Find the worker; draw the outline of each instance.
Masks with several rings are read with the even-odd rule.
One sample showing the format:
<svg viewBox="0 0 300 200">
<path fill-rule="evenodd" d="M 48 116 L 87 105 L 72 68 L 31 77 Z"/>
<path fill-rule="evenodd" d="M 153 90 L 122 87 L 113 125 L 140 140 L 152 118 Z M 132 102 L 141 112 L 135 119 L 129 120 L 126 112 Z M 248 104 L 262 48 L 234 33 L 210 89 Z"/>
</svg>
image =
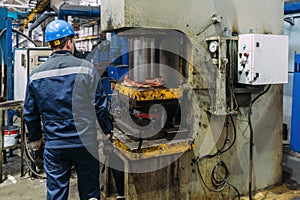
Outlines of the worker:
<svg viewBox="0 0 300 200">
<path fill-rule="evenodd" d="M 99 176 L 100 170 L 98 156 L 99 138 L 96 133 L 96 118 L 104 134 L 104 138 L 111 138 L 112 134 L 112 122 L 107 107 L 107 98 L 101 84 L 100 78 L 92 63 L 74 56 L 74 36 L 76 35 L 71 25 L 67 22 L 63 20 L 54 20 L 47 25 L 45 32 L 45 40 L 51 47 L 53 51 L 49 59 L 32 71 L 27 86 L 26 95 L 24 105 L 24 120 L 28 130 L 28 138 L 34 150 L 38 150 L 42 143 L 43 135 L 45 139 L 44 156 L 44 167 L 46 174 L 47 200 L 64 200 L 68 199 L 69 184 L 72 167 L 76 170 L 78 181 L 78 189 L 81 200 L 93 199 L 100 199 L 100 189 Z"/>
</svg>

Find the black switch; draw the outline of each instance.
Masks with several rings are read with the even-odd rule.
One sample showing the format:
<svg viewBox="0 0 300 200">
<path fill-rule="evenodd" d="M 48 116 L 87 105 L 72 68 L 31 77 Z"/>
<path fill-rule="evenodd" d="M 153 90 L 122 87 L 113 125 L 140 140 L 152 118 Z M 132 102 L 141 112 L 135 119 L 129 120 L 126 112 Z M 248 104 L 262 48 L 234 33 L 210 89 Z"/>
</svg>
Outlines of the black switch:
<svg viewBox="0 0 300 200">
<path fill-rule="evenodd" d="M 260 43 L 258 42 L 256 42 L 256 47 L 259 47 L 260 45 Z"/>
</svg>

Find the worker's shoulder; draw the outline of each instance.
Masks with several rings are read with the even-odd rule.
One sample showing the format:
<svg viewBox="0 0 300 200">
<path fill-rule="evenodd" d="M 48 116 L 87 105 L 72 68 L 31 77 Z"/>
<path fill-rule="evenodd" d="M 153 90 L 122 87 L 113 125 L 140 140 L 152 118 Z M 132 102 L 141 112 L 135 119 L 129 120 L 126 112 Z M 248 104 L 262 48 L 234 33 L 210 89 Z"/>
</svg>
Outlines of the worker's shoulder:
<svg viewBox="0 0 300 200">
<path fill-rule="evenodd" d="M 77 58 L 81 64 L 79 65 L 82 67 L 88 67 L 86 68 L 93 69 L 94 67 L 94 65 L 90 62 L 84 59 Z"/>
<path fill-rule="evenodd" d="M 39 72 L 44 71 L 45 71 L 46 65 L 47 64 L 43 63 L 39 65 L 34 69 L 30 72 L 30 76 L 31 76 Z"/>
<path fill-rule="evenodd" d="M 91 69 L 95 68 L 94 67 L 94 65 L 90 62 L 86 60 L 79 58 L 73 57 L 75 56 L 70 57 L 66 56 L 68 57 L 59 58 L 61 57 L 53 57 L 49 59 L 44 63 L 43 63 L 38 66 L 33 70 L 32 70 L 30 74 L 31 76 L 37 73 L 47 71 L 65 68 L 76 67 L 81 67 Z"/>
</svg>

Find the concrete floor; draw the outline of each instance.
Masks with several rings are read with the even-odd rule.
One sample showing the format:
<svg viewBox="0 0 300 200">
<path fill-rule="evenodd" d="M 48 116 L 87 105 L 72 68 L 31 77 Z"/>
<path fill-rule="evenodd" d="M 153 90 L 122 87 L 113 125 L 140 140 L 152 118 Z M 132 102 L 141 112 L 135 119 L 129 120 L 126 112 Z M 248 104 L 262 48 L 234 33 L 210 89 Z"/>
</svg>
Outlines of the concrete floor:
<svg viewBox="0 0 300 200">
<path fill-rule="evenodd" d="M 14 157 L 7 157 L 7 163 L 3 164 L 4 173 L 7 177 L 4 182 L 0 184 L 0 199 L 11 200 L 19 200 L 17 199 L 27 200 L 46 199 L 45 179 L 35 179 L 30 177 L 27 171 L 25 177 L 20 177 L 20 162 L 19 149 L 14 150 Z M 300 200 L 300 172 L 299 168 L 300 164 L 300 154 L 293 152 L 292 153 L 287 146 L 284 147 L 283 168 L 283 185 L 267 190 L 256 193 L 253 197 L 254 200 Z M 71 178 L 70 185 L 69 199 L 75 200 L 79 200 L 76 181 L 77 182 L 75 173 L 74 172 Z M 102 194 L 102 199 L 108 199 L 112 200 L 116 198 L 113 197 L 109 198 L 105 198 L 104 194 Z M 241 200 L 247 200 L 249 197 L 242 197 Z"/>
<path fill-rule="evenodd" d="M 4 199 L 11 200 L 15 200 L 20 199 L 25 200 L 46 199 L 46 194 L 45 179 L 39 178 L 41 179 L 31 178 L 27 170 L 24 177 L 20 177 L 20 159 L 18 150 L 14 150 L 14 157 L 7 157 L 7 163 L 3 164 L 4 175 L 6 179 L 0 185 L 0 198 L 5 197 Z M 76 181 L 74 177 L 72 177 L 70 191 L 70 199 L 78 200 L 78 192 L 74 189 L 76 189 Z"/>
</svg>

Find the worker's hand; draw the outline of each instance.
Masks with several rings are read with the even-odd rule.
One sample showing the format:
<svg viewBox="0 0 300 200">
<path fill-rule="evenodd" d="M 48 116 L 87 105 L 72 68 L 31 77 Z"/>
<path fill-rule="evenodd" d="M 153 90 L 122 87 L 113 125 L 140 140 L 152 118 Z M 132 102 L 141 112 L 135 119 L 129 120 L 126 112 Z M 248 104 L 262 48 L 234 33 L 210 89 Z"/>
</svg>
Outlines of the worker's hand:
<svg viewBox="0 0 300 200">
<path fill-rule="evenodd" d="M 103 153 L 104 155 L 108 155 L 112 154 L 114 149 L 113 142 L 113 134 L 112 132 L 110 133 L 105 135 L 103 141 Z"/>
<path fill-rule="evenodd" d="M 110 133 L 106 134 L 105 135 L 105 140 L 107 140 L 111 142 L 113 142 L 113 132 L 111 131 Z"/>
<path fill-rule="evenodd" d="M 41 148 L 33 152 L 33 154 L 34 162 L 36 166 L 39 170 L 43 169 L 44 159 L 44 145 L 43 145 L 40 147 Z"/>
<path fill-rule="evenodd" d="M 43 145 L 43 140 L 41 137 L 41 139 L 31 142 L 30 141 L 31 148 L 32 146 L 33 151 L 38 151 Z"/>
<path fill-rule="evenodd" d="M 44 147 L 44 143 L 42 138 L 38 140 L 33 142 L 30 142 L 31 147 L 33 151 L 33 156 L 34 162 L 37 168 L 40 170 L 43 168 L 43 163 Z"/>
</svg>

